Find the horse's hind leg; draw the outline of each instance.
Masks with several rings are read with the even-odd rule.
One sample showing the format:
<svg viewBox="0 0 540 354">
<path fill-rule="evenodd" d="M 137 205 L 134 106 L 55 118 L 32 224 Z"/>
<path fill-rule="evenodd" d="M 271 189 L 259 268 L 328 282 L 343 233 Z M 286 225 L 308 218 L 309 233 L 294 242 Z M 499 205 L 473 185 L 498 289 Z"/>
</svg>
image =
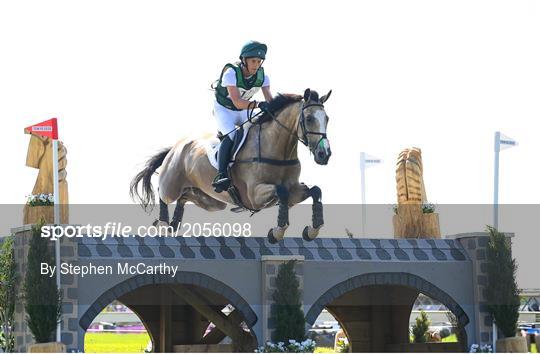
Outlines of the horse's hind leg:
<svg viewBox="0 0 540 354">
<path fill-rule="evenodd" d="M 176 202 L 176 206 L 174 211 L 172 221 L 171 219 L 170 226 L 171 226 L 176 230 L 181 223 L 183 218 L 184 210 L 184 205 L 186 201 L 183 197 Z"/>
<path fill-rule="evenodd" d="M 169 215 L 168 206 L 160 197 L 159 202 L 159 209 L 160 207 L 159 214 L 159 218 L 153 222 L 153 226 L 164 226 L 162 225 L 168 226 L 169 224 Z"/>
</svg>

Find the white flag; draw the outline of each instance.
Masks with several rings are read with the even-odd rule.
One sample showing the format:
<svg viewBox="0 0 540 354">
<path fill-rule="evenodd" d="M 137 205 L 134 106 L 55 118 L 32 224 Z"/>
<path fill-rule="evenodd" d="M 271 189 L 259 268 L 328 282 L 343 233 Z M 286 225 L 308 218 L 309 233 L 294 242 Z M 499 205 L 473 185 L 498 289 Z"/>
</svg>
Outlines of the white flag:
<svg viewBox="0 0 540 354">
<path fill-rule="evenodd" d="M 505 134 L 500 133 L 500 150 L 502 150 L 510 148 L 518 145 L 517 141 L 509 137 L 504 135 Z"/>
<path fill-rule="evenodd" d="M 371 167 L 374 165 L 379 164 L 383 162 L 382 159 L 366 154 L 365 152 L 361 152 L 361 166 L 362 166 L 366 168 Z"/>
</svg>

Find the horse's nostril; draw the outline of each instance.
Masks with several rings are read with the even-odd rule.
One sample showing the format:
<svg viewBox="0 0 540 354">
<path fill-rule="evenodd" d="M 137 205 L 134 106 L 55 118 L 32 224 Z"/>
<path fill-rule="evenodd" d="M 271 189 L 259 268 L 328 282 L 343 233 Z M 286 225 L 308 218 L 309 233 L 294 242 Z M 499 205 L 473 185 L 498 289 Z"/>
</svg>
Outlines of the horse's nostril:
<svg viewBox="0 0 540 354">
<path fill-rule="evenodd" d="M 325 155 L 323 151 L 319 151 L 318 153 L 318 157 L 322 159 L 323 157 L 324 159 Z"/>
</svg>

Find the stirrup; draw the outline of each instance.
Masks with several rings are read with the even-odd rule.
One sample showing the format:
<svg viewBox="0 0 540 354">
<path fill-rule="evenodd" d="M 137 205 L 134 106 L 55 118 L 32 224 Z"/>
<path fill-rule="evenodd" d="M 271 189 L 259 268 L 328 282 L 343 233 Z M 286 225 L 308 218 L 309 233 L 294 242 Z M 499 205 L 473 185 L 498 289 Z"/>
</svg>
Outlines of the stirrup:
<svg viewBox="0 0 540 354">
<path fill-rule="evenodd" d="M 212 184 L 213 187 L 215 192 L 220 193 L 228 189 L 230 185 L 230 179 L 224 174 L 218 174 L 215 178 Z"/>
</svg>

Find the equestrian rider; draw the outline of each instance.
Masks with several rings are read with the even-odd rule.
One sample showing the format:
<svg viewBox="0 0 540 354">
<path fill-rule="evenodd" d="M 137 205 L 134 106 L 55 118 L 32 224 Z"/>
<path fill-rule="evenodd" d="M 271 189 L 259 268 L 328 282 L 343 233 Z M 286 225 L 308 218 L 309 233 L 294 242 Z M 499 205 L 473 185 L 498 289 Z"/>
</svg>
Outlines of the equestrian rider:
<svg viewBox="0 0 540 354">
<path fill-rule="evenodd" d="M 268 104 L 272 99 L 269 79 L 262 66 L 267 50 L 267 46 L 261 42 L 251 41 L 243 46 L 239 57 L 240 61 L 235 64 L 226 64 L 223 68 L 215 90 L 214 115 L 217 121 L 218 129 L 224 136 L 222 140 L 218 155 L 218 167 L 219 171 L 212 184 L 215 191 L 219 193 L 228 189 L 230 185 L 230 180 L 227 171 L 234 139 L 236 125 L 240 125 L 248 120 L 248 111 L 256 107 L 264 111 L 268 111 Z M 265 101 L 258 102 L 250 99 L 262 88 Z"/>
</svg>

